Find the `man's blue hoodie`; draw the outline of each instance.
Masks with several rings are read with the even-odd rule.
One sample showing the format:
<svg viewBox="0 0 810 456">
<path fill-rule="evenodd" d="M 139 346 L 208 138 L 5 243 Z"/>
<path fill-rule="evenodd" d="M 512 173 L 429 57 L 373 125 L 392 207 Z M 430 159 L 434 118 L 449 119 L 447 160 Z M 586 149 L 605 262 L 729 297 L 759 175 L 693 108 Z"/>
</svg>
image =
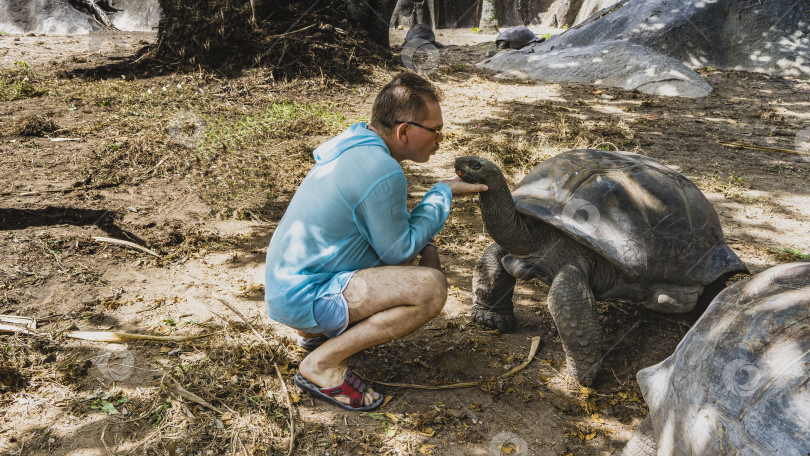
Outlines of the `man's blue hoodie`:
<svg viewBox="0 0 810 456">
<path fill-rule="evenodd" d="M 449 214 L 452 196 L 449 186 L 440 182 L 425 194 L 420 204 L 409 214 L 406 207 L 407 183 L 401 166 L 391 155 L 384 141 L 364 123 L 357 123 L 313 151 L 316 162 L 296 192 L 272 237 L 266 257 L 266 299 L 270 318 L 294 328 L 304 329 L 316 326 L 313 311 L 314 301 L 322 296 L 342 292 L 354 272 L 361 269 L 384 265 L 401 265 L 412 259 L 442 228 Z"/>
</svg>

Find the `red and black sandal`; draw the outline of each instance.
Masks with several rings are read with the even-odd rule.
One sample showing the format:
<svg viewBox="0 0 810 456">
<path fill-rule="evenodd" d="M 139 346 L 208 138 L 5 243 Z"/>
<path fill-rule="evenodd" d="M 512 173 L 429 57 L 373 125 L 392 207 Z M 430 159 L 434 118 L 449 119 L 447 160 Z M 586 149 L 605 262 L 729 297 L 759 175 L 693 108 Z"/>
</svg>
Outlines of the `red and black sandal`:
<svg viewBox="0 0 810 456">
<path fill-rule="evenodd" d="M 357 375 L 351 369 L 347 369 L 342 384 L 336 387 L 322 388 L 316 385 L 303 377 L 299 371 L 294 377 L 294 383 L 303 390 L 316 397 L 332 403 L 344 409 L 354 411 L 367 411 L 375 409 L 382 403 L 383 399 L 382 395 L 370 405 L 363 405 L 363 396 L 368 387 L 365 381 Z M 335 398 L 338 396 L 346 396 L 350 399 L 350 404 L 343 404 Z"/>
</svg>

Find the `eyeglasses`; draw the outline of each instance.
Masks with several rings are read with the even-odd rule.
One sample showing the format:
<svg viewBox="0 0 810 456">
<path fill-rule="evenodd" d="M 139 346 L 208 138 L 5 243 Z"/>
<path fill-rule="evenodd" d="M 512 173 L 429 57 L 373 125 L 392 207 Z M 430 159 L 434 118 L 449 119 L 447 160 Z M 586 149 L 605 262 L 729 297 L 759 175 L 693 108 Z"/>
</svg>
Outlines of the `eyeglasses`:
<svg viewBox="0 0 810 456">
<path fill-rule="evenodd" d="M 441 129 L 435 129 L 428 127 L 425 126 L 415 122 L 405 121 L 396 121 L 396 123 L 404 123 L 419 127 L 426 130 L 431 132 L 434 133 L 434 140 L 437 140 L 440 135 L 442 134 Z"/>
</svg>

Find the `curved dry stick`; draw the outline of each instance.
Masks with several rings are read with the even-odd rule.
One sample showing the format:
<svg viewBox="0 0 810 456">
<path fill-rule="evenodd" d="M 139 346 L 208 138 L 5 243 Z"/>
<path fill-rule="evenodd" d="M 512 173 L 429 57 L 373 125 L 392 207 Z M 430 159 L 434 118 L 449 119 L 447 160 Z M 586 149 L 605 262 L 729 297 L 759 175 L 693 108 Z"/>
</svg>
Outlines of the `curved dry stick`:
<svg viewBox="0 0 810 456">
<path fill-rule="evenodd" d="M 143 252 L 154 256 L 159 258 L 161 256 L 152 250 L 140 245 L 136 244 L 132 242 L 113 238 L 103 237 L 93 237 L 93 239 L 99 242 L 110 243 L 129 247 Z"/>
<path fill-rule="evenodd" d="M 172 393 L 210 409 L 215 412 L 221 415 L 223 412 L 195 394 L 188 391 L 177 383 L 178 382 L 172 377 L 166 374 L 161 379 L 161 387 L 167 392 Z M 167 376 L 176 384 L 168 386 L 164 383 Z"/>
<path fill-rule="evenodd" d="M 735 148 L 740 149 L 740 148 L 745 149 L 788 153 L 803 155 L 810 155 L 810 152 L 801 151 L 792 149 L 779 148 L 775 148 L 762 146 L 740 142 L 723 141 L 719 141 L 718 144 L 723 146 Z"/>
<path fill-rule="evenodd" d="M 435 386 L 385 382 L 369 379 L 371 382 L 382 385 L 405 388 L 432 390 L 455 389 L 473 387 L 475 387 L 485 383 L 484 381 L 459 383 L 448 385 Z M 529 354 L 527 360 L 520 365 L 509 371 L 497 377 L 499 380 L 507 378 L 524 369 L 532 361 L 535 356 L 539 346 L 540 340 L 540 336 L 533 336 L 531 340 L 531 345 Z"/>
</svg>

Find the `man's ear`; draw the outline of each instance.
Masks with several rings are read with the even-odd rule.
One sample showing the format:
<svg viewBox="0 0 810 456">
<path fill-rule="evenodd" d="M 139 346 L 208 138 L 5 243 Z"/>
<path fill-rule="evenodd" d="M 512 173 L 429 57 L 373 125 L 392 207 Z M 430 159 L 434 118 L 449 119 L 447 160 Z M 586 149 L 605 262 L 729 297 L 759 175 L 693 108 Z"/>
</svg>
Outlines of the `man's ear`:
<svg viewBox="0 0 810 456">
<path fill-rule="evenodd" d="M 400 143 L 404 144 L 408 143 L 407 131 L 409 124 L 405 123 L 401 123 L 395 127 L 394 131 L 395 137 Z"/>
</svg>

